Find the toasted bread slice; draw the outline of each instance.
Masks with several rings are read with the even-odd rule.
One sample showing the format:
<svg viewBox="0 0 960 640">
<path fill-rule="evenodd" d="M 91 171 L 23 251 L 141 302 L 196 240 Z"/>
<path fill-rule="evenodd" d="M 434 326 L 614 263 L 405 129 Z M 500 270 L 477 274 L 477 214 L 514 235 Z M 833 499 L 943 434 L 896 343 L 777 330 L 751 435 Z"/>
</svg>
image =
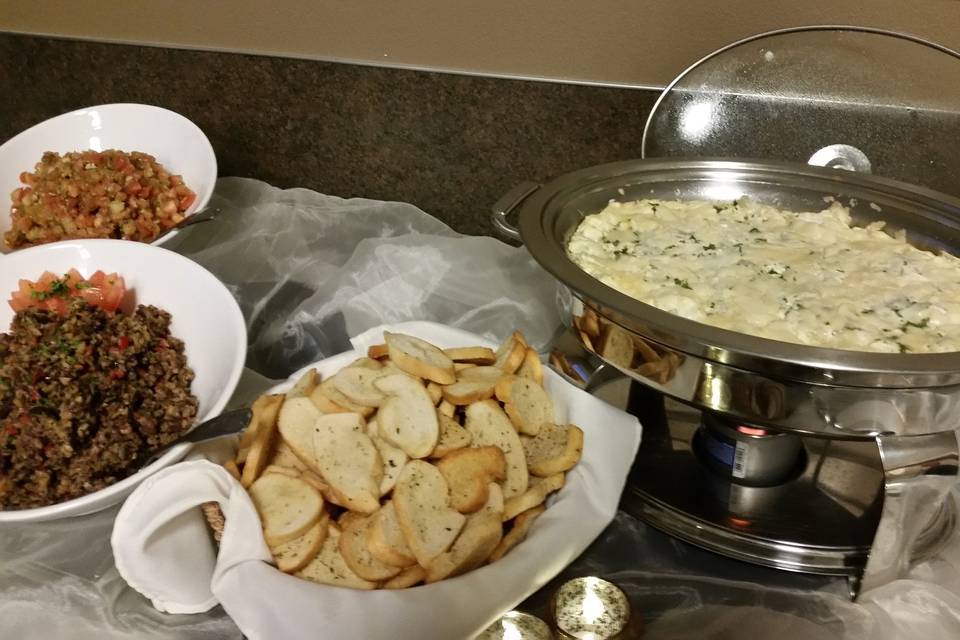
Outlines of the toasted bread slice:
<svg viewBox="0 0 960 640">
<path fill-rule="evenodd" d="M 509 520 L 523 512 L 543 504 L 549 494 L 562 488 L 565 482 L 565 476 L 562 472 L 545 478 L 533 478 L 527 491 L 506 501 L 503 515 L 504 521 Z"/>
<path fill-rule="evenodd" d="M 279 570 L 286 573 L 292 573 L 298 571 L 306 566 L 318 555 L 327 536 L 330 519 L 328 514 L 324 512 L 318 521 L 303 535 L 288 542 L 270 547 L 270 551 Z"/>
<path fill-rule="evenodd" d="M 260 474 L 272 455 L 276 443 L 277 423 L 278 414 L 284 401 L 284 396 L 280 395 L 264 396 L 263 402 L 254 402 L 252 419 L 257 425 L 253 439 L 243 458 L 244 465 L 241 477 L 241 483 L 245 488 L 250 486 Z"/>
<path fill-rule="evenodd" d="M 380 495 L 384 496 L 392 490 L 404 466 L 409 459 L 404 451 L 390 444 L 379 436 L 378 420 L 374 419 L 367 423 L 367 432 L 373 441 L 384 463 L 384 471 L 380 486 Z"/>
<path fill-rule="evenodd" d="M 261 475 L 266 475 L 272 473 L 277 473 L 294 478 L 301 478 L 301 472 L 296 469 L 275 465 L 268 465 L 263 471 Z"/>
<path fill-rule="evenodd" d="M 256 399 L 251 407 L 250 422 L 240 435 L 240 439 L 237 443 L 237 453 L 236 458 L 237 464 L 244 464 L 247 460 L 250 450 L 261 428 L 265 425 L 275 424 L 282 404 L 283 396 L 272 396 L 264 395 Z M 281 398 L 281 403 L 277 404 L 276 397 Z"/>
<path fill-rule="evenodd" d="M 330 385 L 355 405 L 373 408 L 379 407 L 386 398 L 385 394 L 378 390 L 374 384 L 376 380 L 385 375 L 383 368 L 374 369 L 362 366 L 352 366 L 343 369 L 330 378 Z"/>
<path fill-rule="evenodd" d="M 506 375 L 500 368 L 489 366 L 476 366 L 459 372 L 457 382 L 443 387 L 443 398 L 455 405 L 465 405 L 493 397 L 496 384 Z"/>
<path fill-rule="evenodd" d="M 415 564 L 403 570 L 398 575 L 382 584 L 380 588 L 387 589 L 403 589 L 412 587 L 418 584 L 424 580 L 426 576 L 426 572 L 424 568 Z"/>
<path fill-rule="evenodd" d="M 295 456 L 307 467 L 317 471 L 313 440 L 313 428 L 316 421 L 323 415 L 311 400 L 307 398 L 296 398 L 284 402 L 279 414 L 277 422 L 279 431 L 284 442 Z"/>
<path fill-rule="evenodd" d="M 300 397 L 308 397 L 313 391 L 319 383 L 320 377 L 316 369 L 311 368 L 303 374 L 301 376 L 290 390 L 286 392 L 285 397 L 289 399 Z"/>
<path fill-rule="evenodd" d="M 465 523 L 466 517 L 449 506 L 449 490 L 443 475 L 431 464 L 418 460 L 412 460 L 405 467 L 394 490 L 393 499 L 401 529 L 416 559 L 421 566 L 426 566 L 436 557 L 448 549 Z"/>
<path fill-rule="evenodd" d="M 364 590 L 371 590 L 377 587 L 377 582 L 365 580 L 354 573 L 346 563 L 339 550 L 340 530 L 336 525 L 331 524 L 328 529 L 328 534 L 317 557 L 294 575 L 321 584 Z"/>
<path fill-rule="evenodd" d="M 544 374 L 541 360 L 537 351 L 531 347 L 527 347 L 523 362 L 517 372 L 519 376 L 530 379 L 542 387 L 544 380 Z"/>
<path fill-rule="evenodd" d="M 503 536 L 502 513 L 505 506 L 501 490 L 498 484 L 491 484 L 488 491 L 488 499 L 485 505 L 477 512 L 469 516 L 463 530 L 447 552 L 441 554 L 426 566 L 426 582 L 430 583 L 467 572 L 480 566 L 487 560 L 496 548 Z"/>
<path fill-rule="evenodd" d="M 379 370 L 384 367 L 384 363 L 376 359 L 369 357 L 362 357 L 355 360 L 345 368 L 364 368 L 374 370 Z"/>
<path fill-rule="evenodd" d="M 371 523 L 366 533 L 366 544 L 372 555 L 382 562 L 396 567 L 405 568 L 416 564 L 416 559 L 402 531 L 393 501 L 387 501 L 376 513 L 371 516 Z"/>
<path fill-rule="evenodd" d="M 456 406 L 448 401 L 443 399 L 437 407 L 438 412 L 442 415 L 452 418 L 456 411 Z"/>
<path fill-rule="evenodd" d="M 383 462 L 375 445 L 365 431 L 365 423 L 359 415 L 350 413 L 322 415 L 313 425 L 313 443 L 317 468 L 324 480 L 350 510 L 371 514 L 379 508 L 379 489 L 383 474 Z"/>
<path fill-rule="evenodd" d="M 469 446 L 471 442 L 471 434 L 454 419 L 438 412 L 438 416 L 440 428 L 440 433 L 437 444 L 430 457 L 433 458 L 441 458 L 453 451 Z"/>
<path fill-rule="evenodd" d="M 443 399 L 442 391 L 443 387 L 434 382 L 431 382 L 426 385 L 426 389 L 432 401 L 435 406 Z"/>
<path fill-rule="evenodd" d="M 229 459 L 224 462 L 222 466 L 229 472 L 232 477 L 238 481 L 240 481 L 241 477 L 241 473 L 235 461 L 231 459 Z"/>
<path fill-rule="evenodd" d="M 319 491 L 326 501 L 328 501 L 339 506 L 344 506 L 330 499 L 327 496 L 330 491 L 330 487 L 322 478 L 319 474 L 309 469 L 308 469 L 301 472 L 300 478 L 312 486 Z"/>
<path fill-rule="evenodd" d="M 581 458 L 584 440 L 583 431 L 575 425 L 559 426 L 551 422 L 547 422 L 542 425 L 539 433 L 534 437 L 520 437 L 530 473 L 536 476 L 544 477 L 567 471 L 575 466 Z"/>
<path fill-rule="evenodd" d="M 370 359 L 381 361 L 389 357 L 389 347 L 385 344 L 379 344 L 377 345 L 373 345 L 368 348 L 367 355 Z"/>
<path fill-rule="evenodd" d="M 450 453 L 438 461 L 436 465 L 448 483 L 450 491 L 450 503 L 453 508 L 462 513 L 472 513 L 482 508 L 488 499 L 488 488 L 491 483 L 501 481 L 505 478 L 506 461 L 502 450 L 495 446 L 484 446 L 459 449 Z"/>
<path fill-rule="evenodd" d="M 588 307 L 579 318 L 578 327 L 585 333 L 593 338 L 599 338 L 601 331 L 598 314 Z"/>
<path fill-rule="evenodd" d="M 485 446 L 490 445 L 498 447 L 503 451 L 506 461 L 506 477 L 502 484 L 504 498 L 508 499 L 521 494 L 527 490 L 529 478 L 526 462 L 519 436 L 509 419 L 497 403 L 491 399 L 467 405 L 465 427 L 472 437 L 471 446 Z"/>
<path fill-rule="evenodd" d="M 337 519 L 337 525 L 342 533 L 347 527 L 352 525 L 352 524 L 370 517 L 366 514 L 354 511 L 346 511 L 341 513 Z"/>
<path fill-rule="evenodd" d="M 544 422 L 553 422 L 554 418 L 553 402 L 542 387 L 531 379 L 518 376 L 500 379 L 496 386 L 496 394 L 498 399 L 505 404 L 504 408 L 511 421 L 520 432 L 529 435 L 536 435 Z"/>
<path fill-rule="evenodd" d="M 250 447 L 253 443 L 262 424 L 266 422 L 270 422 L 270 414 L 273 410 L 274 404 L 273 396 L 267 395 L 262 395 L 255 400 L 251 406 L 251 418 L 247 426 L 241 434 L 238 443 L 238 452 L 236 457 L 236 461 L 239 465 L 244 463 Z M 275 421 L 276 415 L 271 417 Z M 279 405 L 275 407 L 279 411 Z"/>
<path fill-rule="evenodd" d="M 270 474 L 259 477 L 251 486 L 248 491 L 261 519 L 265 539 L 268 545 L 281 545 L 303 535 L 319 520 L 323 510 L 323 500 L 318 491 L 304 481 L 281 474 Z"/>
<path fill-rule="evenodd" d="M 389 579 L 400 573 L 402 568 L 383 563 L 371 554 L 366 543 L 366 538 L 372 516 L 367 516 L 356 519 L 343 526 L 342 534 L 339 543 L 339 549 L 347 565 L 359 576 L 364 579 L 378 582 Z"/>
<path fill-rule="evenodd" d="M 496 360 L 496 354 L 492 349 L 485 347 L 466 347 L 462 348 L 451 348 L 443 350 L 446 355 L 456 363 L 466 363 L 478 365 L 492 365 Z"/>
<path fill-rule="evenodd" d="M 389 396 L 381 406 L 377 417 L 380 437 L 403 451 L 411 458 L 415 459 L 427 457 L 436 446 L 439 436 L 439 425 L 436 410 L 424 386 L 420 381 L 405 374 L 394 374 L 378 379 L 375 383 L 378 389 Z"/>
<path fill-rule="evenodd" d="M 521 335 L 515 331 L 508 339 L 501 344 L 495 355 L 495 360 L 494 365 L 509 374 L 515 373 L 523 362 L 526 352 L 527 346 Z"/>
<path fill-rule="evenodd" d="M 403 371 L 412 375 L 441 384 L 453 384 L 456 380 L 453 361 L 434 345 L 415 337 L 402 334 L 396 334 L 385 332 L 384 338 L 389 350 L 389 356 L 392 362 Z"/>
<path fill-rule="evenodd" d="M 296 455 L 282 437 L 276 443 L 273 454 L 269 461 L 269 465 L 283 467 L 292 469 L 303 472 L 307 467 Z"/>
<path fill-rule="evenodd" d="M 373 441 L 384 463 L 384 469 L 379 489 L 381 497 L 385 496 L 392 491 L 403 468 L 410 459 L 403 451 L 388 444 L 385 440 L 378 438 Z"/>
<path fill-rule="evenodd" d="M 358 404 L 339 391 L 334 384 L 333 377 L 325 380 L 311 393 L 310 398 L 323 413 L 356 413 L 361 415 L 365 418 L 375 413 L 375 408 Z"/>
<path fill-rule="evenodd" d="M 544 492 L 545 496 L 562 489 L 565 485 L 566 474 L 562 473 L 557 473 L 544 477 L 530 477 L 530 487 L 534 487 Z"/>
<path fill-rule="evenodd" d="M 633 366 L 637 346 L 631 334 L 617 325 L 611 323 L 605 325 L 598 344 L 595 340 L 596 352 L 613 365 L 625 369 L 629 369 Z M 654 361 L 660 360 L 658 355 Z"/>
<path fill-rule="evenodd" d="M 489 559 L 491 563 L 500 559 L 527 537 L 530 528 L 535 519 L 545 511 L 545 505 L 539 505 L 517 515 L 513 520 L 512 528 L 506 533 L 491 555 Z"/>
</svg>

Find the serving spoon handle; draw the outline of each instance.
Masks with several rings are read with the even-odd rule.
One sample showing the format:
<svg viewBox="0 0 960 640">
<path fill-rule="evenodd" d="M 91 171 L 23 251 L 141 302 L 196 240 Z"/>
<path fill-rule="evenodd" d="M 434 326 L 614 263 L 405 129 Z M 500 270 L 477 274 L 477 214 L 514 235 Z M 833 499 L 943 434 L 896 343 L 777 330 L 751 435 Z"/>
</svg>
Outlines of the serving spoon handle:
<svg viewBox="0 0 960 640">
<path fill-rule="evenodd" d="M 145 464 L 150 463 L 172 447 L 184 443 L 190 443 L 195 444 L 235 435 L 241 432 L 249 423 L 252 417 L 252 412 L 248 407 L 221 414 L 202 423 L 190 431 L 166 446 L 162 450 L 155 452 Z"/>
<path fill-rule="evenodd" d="M 221 212 L 220 208 L 210 207 L 196 212 L 184 218 L 182 221 L 160 233 L 152 242 L 154 242 L 174 231 L 177 231 L 196 224 L 215 220 Z"/>
</svg>

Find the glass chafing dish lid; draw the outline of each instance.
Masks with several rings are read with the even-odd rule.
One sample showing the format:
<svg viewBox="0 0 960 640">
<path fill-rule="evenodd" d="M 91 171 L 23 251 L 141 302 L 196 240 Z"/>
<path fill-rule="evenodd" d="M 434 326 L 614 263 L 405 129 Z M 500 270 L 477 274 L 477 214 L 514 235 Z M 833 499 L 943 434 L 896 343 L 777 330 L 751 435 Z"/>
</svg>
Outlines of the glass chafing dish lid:
<svg viewBox="0 0 960 640">
<path fill-rule="evenodd" d="M 654 106 L 644 131 L 642 151 L 644 157 L 717 157 L 785 160 L 873 173 L 960 196 L 960 84 L 960 53 L 912 36 L 867 28 L 821 26 L 790 29 L 761 34 L 726 46 L 695 63 L 670 84 Z"/>
</svg>

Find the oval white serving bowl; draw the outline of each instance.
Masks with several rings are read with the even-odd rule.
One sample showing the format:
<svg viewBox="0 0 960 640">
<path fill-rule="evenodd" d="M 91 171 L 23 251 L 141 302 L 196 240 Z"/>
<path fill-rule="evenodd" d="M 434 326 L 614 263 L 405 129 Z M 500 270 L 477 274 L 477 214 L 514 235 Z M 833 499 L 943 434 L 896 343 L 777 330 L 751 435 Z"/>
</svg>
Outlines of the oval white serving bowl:
<svg viewBox="0 0 960 640">
<path fill-rule="evenodd" d="M 31 172 L 47 150 L 62 153 L 73 151 L 117 149 L 127 152 L 138 151 L 150 154 L 172 174 L 182 175 L 185 185 L 196 193 L 196 200 L 186 212 L 188 216 L 206 207 L 213 192 L 217 175 L 217 162 L 212 146 L 203 131 L 187 118 L 175 112 L 157 106 L 128 103 L 116 103 L 83 108 L 48 119 L 18 134 L 0 146 L 0 253 L 10 253 L 2 239 L 3 234 L 10 229 L 10 193 L 22 185 L 18 177 L 23 171 Z M 179 232 L 174 230 L 159 239 L 155 244 L 164 244 Z"/>
<path fill-rule="evenodd" d="M 144 244 L 119 240 L 79 240 L 54 243 L 20 250 L 0 258 L 0 331 L 8 332 L 14 313 L 8 303 L 10 293 L 16 290 L 20 279 L 37 280 L 45 270 L 60 274 L 76 267 L 86 278 L 98 269 L 122 275 L 137 304 L 151 304 L 169 312 L 172 318 L 171 333 L 184 342 L 187 361 L 195 374 L 192 391 L 199 401 L 197 424 L 222 412 L 238 383 L 243 370 L 246 353 L 246 327 L 240 308 L 231 294 L 220 281 L 203 267 L 174 252 Z M 109 487 L 85 496 L 54 505 L 32 509 L 0 511 L 0 523 L 42 521 L 91 513 L 118 503 L 149 475 L 180 460 L 189 450 L 190 444 L 174 446 L 148 466 Z"/>
</svg>

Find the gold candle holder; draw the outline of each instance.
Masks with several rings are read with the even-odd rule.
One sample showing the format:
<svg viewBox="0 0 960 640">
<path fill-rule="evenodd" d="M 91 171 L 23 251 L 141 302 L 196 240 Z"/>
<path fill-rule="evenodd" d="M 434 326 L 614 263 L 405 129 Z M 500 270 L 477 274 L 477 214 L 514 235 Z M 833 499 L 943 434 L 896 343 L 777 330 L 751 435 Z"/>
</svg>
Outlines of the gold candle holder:
<svg viewBox="0 0 960 640">
<path fill-rule="evenodd" d="M 566 581 L 553 596 L 552 607 L 555 624 L 562 638 L 573 638 L 577 640 L 606 640 L 616 638 L 625 630 L 630 619 L 630 608 L 629 601 L 625 593 L 613 583 L 596 577 L 581 577 Z"/>
<path fill-rule="evenodd" d="M 554 636 L 548 624 L 536 616 L 518 611 L 510 611 L 505 614 L 477 636 L 474 640 L 554 640 Z"/>
</svg>

